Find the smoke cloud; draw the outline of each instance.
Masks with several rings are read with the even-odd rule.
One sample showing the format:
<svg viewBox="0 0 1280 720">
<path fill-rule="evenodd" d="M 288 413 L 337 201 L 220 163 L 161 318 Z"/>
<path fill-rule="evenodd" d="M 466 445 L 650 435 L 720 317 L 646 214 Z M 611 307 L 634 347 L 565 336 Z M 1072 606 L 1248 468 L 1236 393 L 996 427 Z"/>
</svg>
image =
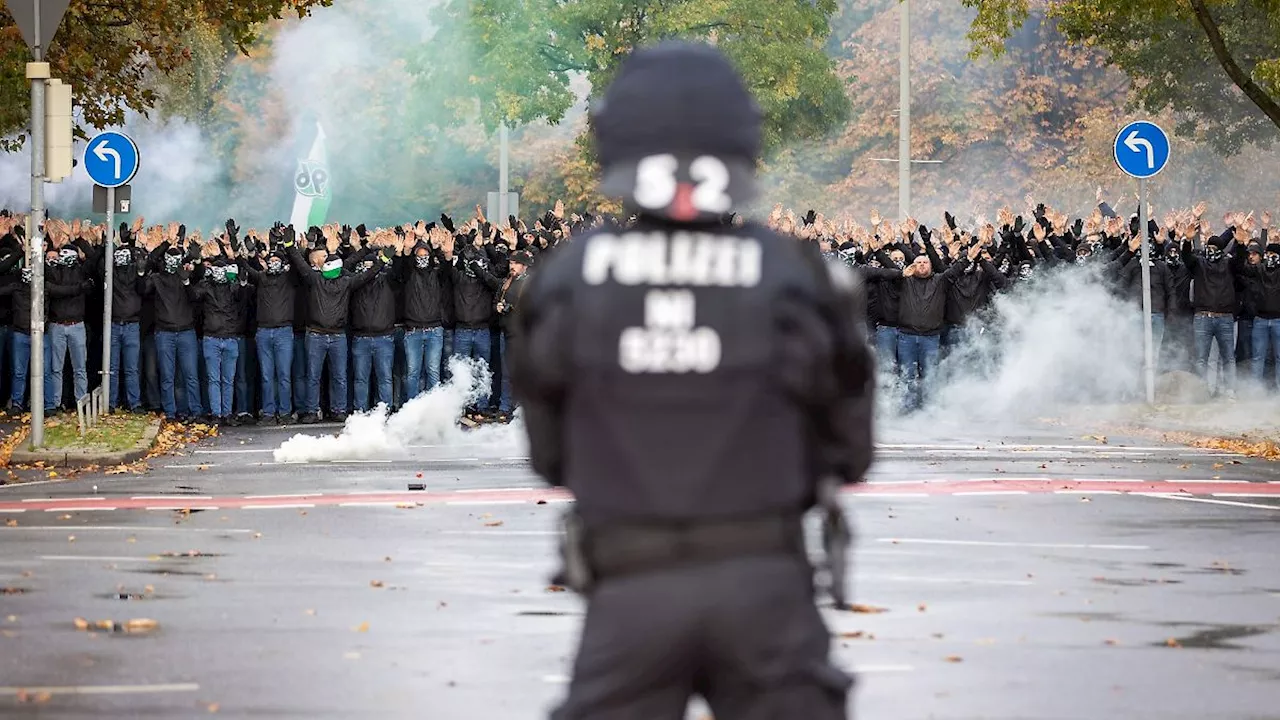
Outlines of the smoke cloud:
<svg viewBox="0 0 1280 720">
<path fill-rule="evenodd" d="M 484 364 L 473 360 L 454 357 L 449 360 L 450 379 L 404 405 L 399 412 L 392 414 L 382 403 L 369 412 L 350 415 L 342 431 L 335 436 L 296 435 L 283 443 L 273 454 L 276 462 L 299 462 L 407 457 L 415 445 L 457 445 L 467 443 L 479 443 L 491 448 L 508 448 L 517 453 L 524 453 L 524 435 L 518 418 L 509 425 L 493 425 L 467 430 L 460 428 L 457 423 L 465 408 L 476 401 L 491 384 L 492 376 Z"/>
</svg>

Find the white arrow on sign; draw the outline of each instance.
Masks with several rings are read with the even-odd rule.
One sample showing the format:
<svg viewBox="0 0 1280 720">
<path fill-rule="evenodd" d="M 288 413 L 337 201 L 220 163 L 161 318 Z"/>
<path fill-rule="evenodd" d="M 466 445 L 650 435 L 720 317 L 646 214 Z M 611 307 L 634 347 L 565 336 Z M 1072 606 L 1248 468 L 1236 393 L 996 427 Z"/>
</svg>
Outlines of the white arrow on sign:
<svg viewBox="0 0 1280 720">
<path fill-rule="evenodd" d="M 93 151 L 94 155 L 102 162 L 106 162 L 109 156 L 114 159 L 115 172 L 114 176 L 119 179 L 121 175 L 121 158 L 118 152 L 108 146 L 108 140 L 102 140 Z"/>
<path fill-rule="evenodd" d="M 1149 141 L 1139 137 L 1139 132 L 1134 129 L 1124 142 L 1125 146 L 1134 153 L 1140 152 L 1140 148 L 1145 147 L 1146 157 L 1147 155 L 1148 168 L 1154 170 L 1155 166 L 1154 149 Z"/>
</svg>

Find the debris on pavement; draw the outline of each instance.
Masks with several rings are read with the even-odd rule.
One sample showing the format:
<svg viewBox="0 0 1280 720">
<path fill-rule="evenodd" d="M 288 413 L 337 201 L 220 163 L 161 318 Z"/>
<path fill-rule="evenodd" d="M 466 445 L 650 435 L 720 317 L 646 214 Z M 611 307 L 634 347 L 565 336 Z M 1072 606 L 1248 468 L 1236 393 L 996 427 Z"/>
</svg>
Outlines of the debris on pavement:
<svg viewBox="0 0 1280 720">
<path fill-rule="evenodd" d="M 855 613 L 864 614 L 877 614 L 887 612 L 889 609 L 868 605 L 855 603 L 848 606 L 848 610 Z"/>
</svg>

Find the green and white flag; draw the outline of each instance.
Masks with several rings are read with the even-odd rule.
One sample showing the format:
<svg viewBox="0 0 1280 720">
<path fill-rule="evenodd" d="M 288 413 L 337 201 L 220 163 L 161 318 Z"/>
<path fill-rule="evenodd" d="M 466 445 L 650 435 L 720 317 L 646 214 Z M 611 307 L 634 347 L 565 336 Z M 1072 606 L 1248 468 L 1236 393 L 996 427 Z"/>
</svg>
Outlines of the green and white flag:
<svg viewBox="0 0 1280 720">
<path fill-rule="evenodd" d="M 314 226 L 324 226 L 331 200 L 330 180 L 325 143 L 325 135 L 318 121 L 316 127 L 316 135 L 305 158 L 300 159 L 294 181 L 296 196 L 290 220 L 295 229 L 300 233 L 305 233 L 307 228 Z"/>
</svg>

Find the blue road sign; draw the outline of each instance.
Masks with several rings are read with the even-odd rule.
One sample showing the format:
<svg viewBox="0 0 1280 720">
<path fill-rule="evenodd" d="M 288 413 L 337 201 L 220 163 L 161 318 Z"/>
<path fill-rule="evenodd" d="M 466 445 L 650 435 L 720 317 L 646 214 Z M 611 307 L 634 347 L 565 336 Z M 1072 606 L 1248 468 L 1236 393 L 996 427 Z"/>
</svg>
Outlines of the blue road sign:
<svg viewBox="0 0 1280 720">
<path fill-rule="evenodd" d="M 119 187 L 128 184 L 136 174 L 140 165 L 140 153 L 137 146 L 129 136 L 116 132 L 104 132 L 92 138 L 86 146 L 83 163 L 88 176 L 98 185 L 109 188 Z"/>
<path fill-rule="evenodd" d="M 1138 179 L 1145 179 L 1157 175 L 1167 164 L 1170 158 L 1170 143 L 1167 134 L 1155 124 L 1143 120 L 1126 125 L 1118 134 L 1114 144 L 1114 158 L 1120 169 L 1127 174 Z"/>
</svg>

